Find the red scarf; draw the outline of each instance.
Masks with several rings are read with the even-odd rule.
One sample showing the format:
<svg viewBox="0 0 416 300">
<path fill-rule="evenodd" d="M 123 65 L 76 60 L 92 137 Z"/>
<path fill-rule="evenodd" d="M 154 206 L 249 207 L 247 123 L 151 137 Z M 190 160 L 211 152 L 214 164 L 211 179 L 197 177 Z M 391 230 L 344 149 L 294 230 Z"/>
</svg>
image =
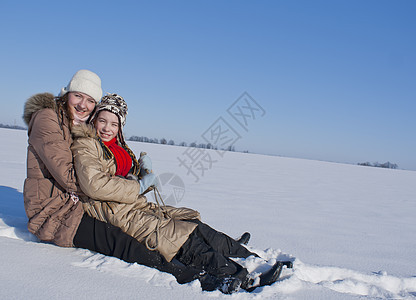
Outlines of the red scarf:
<svg viewBox="0 0 416 300">
<path fill-rule="evenodd" d="M 116 171 L 115 175 L 120 175 L 125 177 L 128 173 L 130 170 L 132 166 L 132 159 L 128 153 L 125 149 L 118 145 L 116 136 L 115 138 L 114 138 L 110 141 L 107 142 L 103 141 L 106 146 L 108 147 L 115 157 L 117 170 Z"/>
</svg>

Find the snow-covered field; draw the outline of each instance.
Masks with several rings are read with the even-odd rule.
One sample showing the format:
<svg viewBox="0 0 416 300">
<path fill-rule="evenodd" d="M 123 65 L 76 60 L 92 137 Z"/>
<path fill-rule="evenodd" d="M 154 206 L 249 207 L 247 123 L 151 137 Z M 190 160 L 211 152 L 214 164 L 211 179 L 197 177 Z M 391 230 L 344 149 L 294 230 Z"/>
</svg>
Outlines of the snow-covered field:
<svg viewBox="0 0 416 300">
<path fill-rule="evenodd" d="M 246 230 L 253 235 L 248 247 L 270 261 L 269 265 L 276 258 L 295 260 L 293 270 L 285 269 L 281 280 L 271 286 L 257 289 L 250 294 L 243 291 L 229 296 L 217 292 L 202 292 L 197 281 L 184 285 L 177 284 L 173 276 L 135 264 L 129 264 L 82 249 L 61 248 L 50 244 L 41 243 L 27 231 L 22 192 L 25 170 L 27 131 L 0 129 L 0 232 L 0 299 L 115 299 L 209 299 L 213 298 L 238 299 L 416 299 L 416 172 L 365 167 L 316 161 L 228 152 L 222 157 L 212 150 L 200 154 L 181 147 L 129 142 L 134 152 L 146 151 L 153 160 L 154 171 L 158 174 L 172 173 L 185 182 L 183 191 L 180 183 L 174 183 L 176 190 L 167 184 L 163 186 L 165 196 L 180 202 L 176 205 L 192 207 L 200 211 L 204 222 L 236 238 Z M 194 164 L 194 175 L 179 163 L 179 159 L 189 161 L 199 155 L 201 164 Z M 262 267 L 257 260 L 249 259 L 244 262 L 250 270 L 259 271 Z M 207 168 L 203 173 L 198 166 Z"/>
</svg>

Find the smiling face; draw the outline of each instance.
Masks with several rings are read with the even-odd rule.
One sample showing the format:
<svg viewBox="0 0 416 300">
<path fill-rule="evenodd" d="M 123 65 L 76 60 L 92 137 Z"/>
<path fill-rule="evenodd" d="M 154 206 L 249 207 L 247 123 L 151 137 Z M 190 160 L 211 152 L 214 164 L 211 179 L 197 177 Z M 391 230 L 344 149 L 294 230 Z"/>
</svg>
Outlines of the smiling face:
<svg viewBox="0 0 416 300">
<path fill-rule="evenodd" d="M 119 120 L 117 116 L 113 113 L 109 111 L 105 110 L 101 110 L 103 111 L 100 111 L 97 117 L 95 118 L 94 125 L 97 131 L 97 133 L 102 140 L 106 142 L 111 141 L 117 134 L 119 130 Z"/>
<path fill-rule="evenodd" d="M 88 95 L 84 93 L 80 92 L 69 92 L 68 95 L 68 108 L 74 119 L 81 120 L 86 120 L 91 113 L 95 107 L 96 103 L 94 99 Z"/>
</svg>

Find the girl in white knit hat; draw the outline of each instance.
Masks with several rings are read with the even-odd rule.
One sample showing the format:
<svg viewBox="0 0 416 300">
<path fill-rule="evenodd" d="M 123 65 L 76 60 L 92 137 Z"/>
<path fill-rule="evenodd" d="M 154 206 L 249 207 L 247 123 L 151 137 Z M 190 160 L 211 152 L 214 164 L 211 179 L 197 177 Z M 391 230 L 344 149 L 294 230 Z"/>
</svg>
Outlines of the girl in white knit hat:
<svg viewBox="0 0 416 300">
<path fill-rule="evenodd" d="M 95 107 L 96 103 L 98 103 L 102 95 L 101 80 L 98 75 L 88 70 L 79 70 L 74 75 L 66 87 L 62 88 L 60 94 L 61 102 L 67 103 L 67 114 L 71 119 L 73 124 L 77 125 L 86 122 L 91 113 Z"/>
<path fill-rule="evenodd" d="M 27 177 L 24 184 L 24 205 L 28 220 L 28 230 L 42 241 L 54 243 L 59 246 L 84 248 L 107 255 L 113 256 L 131 263 L 136 262 L 174 275 L 179 283 L 189 282 L 201 276 L 199 270 L 169 263 L 157 252 L 149 250 L 135 239 L 123 232 L 119 228 L 93 218 L 84 213 L 82 204 L 78 196 L 84 195 L 79 187 L 75 173 L 72 154 L 70 147 L 73 142 L 70 129 L 84 122 L 91 114 L 102 95 L 101 80 L 98 75 L 88 70 L 78 70 L 65 88 L 62 89 L 58 98 L 49 93 L 37 94 L 28 99 L 24 108 L 24 119 L 28 127 L 27 170 Z"/>
</svg>

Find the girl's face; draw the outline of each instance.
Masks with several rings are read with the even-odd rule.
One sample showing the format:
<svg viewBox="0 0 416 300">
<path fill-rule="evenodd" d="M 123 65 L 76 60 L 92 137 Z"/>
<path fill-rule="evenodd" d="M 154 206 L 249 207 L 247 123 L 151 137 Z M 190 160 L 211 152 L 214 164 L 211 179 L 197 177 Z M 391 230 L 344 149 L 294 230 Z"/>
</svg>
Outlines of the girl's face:
<svg viewBox="0 0 416 300">
<path fill-rule="evenodd" d="M 74 118 L 75 119 L 77 119 L 82 120 L 87 118 L 91 113 L 94 110 L 96 102 L 93 98 L 86 94 L 81 92 L 69 92 L 68 95 L 68 107 Z"/>
<path fill-rule="evenodd" d="M 111 141 L 117 134 L 119 130 L 119 120 L 116 114 L 106 110 L 101 110 L 95 120 L 94 125 L 97 131 L 97 133 L 102 140 L 106 142 Z"/>
</svg>

